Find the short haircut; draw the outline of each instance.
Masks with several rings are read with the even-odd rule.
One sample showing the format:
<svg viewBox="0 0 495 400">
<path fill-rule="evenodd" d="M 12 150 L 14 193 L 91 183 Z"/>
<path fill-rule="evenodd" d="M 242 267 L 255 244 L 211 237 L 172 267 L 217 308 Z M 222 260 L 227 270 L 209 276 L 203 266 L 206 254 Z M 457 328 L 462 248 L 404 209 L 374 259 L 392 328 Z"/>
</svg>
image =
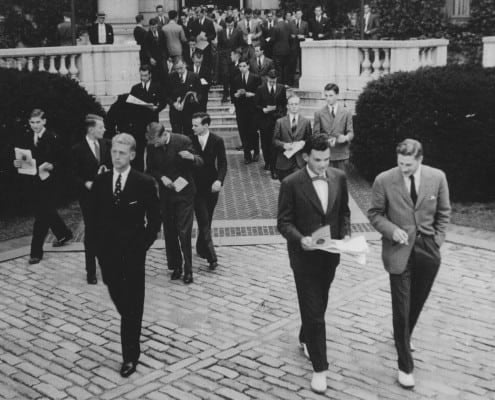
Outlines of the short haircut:
<svg viewBox="0 0 495 400">
<path fill-rule="evenodd" d="M 198 60 L 203 58 L 203 51 L 202 51 L 198 49 L 196 49 L 193 53 L 193 59 L 198 59 Z"/>
<path fill-rule="evenodd" d="M 315 5 L 314 9 L 317 10 L 315 9 L 320 8 L 322 11 L 322 6 L 318 4 L 319 5 Z"/>
<path fill-rule="evenodd" d="M 136 15 L 135 19 L 136 23 L 139 23 L 143 21 L 144 20 L 144 16 L 141 14 L 137 14 L 139 15 Z"/>
<path fill-rule="evenodd" d="M 233 16 L 229 16 L 231 15 L 227 16 L 225 19 L 225 23 L 227 24 L 230 24 L 234 22 L 234 20 Z"/>
<path fill-rule="evenodd" d="M 282 18 L 283 16 L 284 15 L 282 10 L 277 10 L 275 15 L 276 15 L 277 18 Z"/>
<path fill-rule="evenodd" d="M 339 88 L 337 84 L 331 83 L 329 83 L 324 87 L 324 91 L 334 91 L 335 94 L 339 94 Z"/>
<path fill-rule="evenodd" d="M 252 9 L 250 8 L 246 8 L 244 11 L 244 15 L 251 15 L 252 13 Z"/>
<path fill-rule="evenodd" d="M 175 19 L 177 17 L 178 13 L 176 10 L 171 10 L 168 12 L 168 16 L 170 20 Z"/>
<path fill-rule="evenodd" d="M 272 69 L 268 71 L 267 76 L 268 78 L 273 79 L 277 78 L 278 76 L 277 70 L 276 69 Z"/>
<path fill-rule="evenodd" d="M 151 142 L 155 140 L 157 138 L 161 136 L 162 136 L 165 131 L 165 127 L 159 122 L 152 122 L 147 125 L 145 135 L 147 142 Z"/>
<path fill-rule="evenodd" d="M 200 118 L 201 120 L 201 124 L 204 125 L 210 125 L 211 123 L 211 118 L 209 114 L 205 112 L 197 112 L 192 115 L 192 119 L 196 119 Z"/>
<path fill-rule="evenodd" d="M 112 138 L 112 147 L 116 144 L 121 144 L 129 146 L 131 151 L 134 152 L 136 151 L 136 142 L 133 136 L 127 133 L 121 133 L 119 134 L 118 134 Z"/>
<path fill-rule="evenodd" d="M 155 9 L 156 9 L 157 12 L 159 9 L 163 9 L 163 5 L 157 5 Z"/>
<path fill-rule="evenodd" d="M 397 155 L 412 156 L 416 159 L 420 158 L 423 154 L 422 144 L 418 141 L 414 139 L 407 138 L 401 142 L 397 145 L 396 150 Z"/>
<path fill-rule="evenodd" d="M 290 94 L 287 99 L 287 103 L 288 102 L 292 99 L 297 99 L 300 103 L 300 97 L 297 95 L 293 93 L 294 94 Z"/>
<path fill-rule="evenodd" d="M 158 20 L 156 18 L 152 18 L 149 20 L 149 24 L 150 26 L 154 26 L 158 24 Z"/>
<path fill-rule="evenodd" d="M 36 118 L 38 117 L 42 119 L 46 119 L 45 114 L 45 113 L 42 109 L 36 108 L 31 111 L 29 118 Z"/>
<path fill-rule="evenodd" d="M 245 63 L 249 66 L 250 64 L 249 59 L 247 57 L 243 57 L 239 60 L 239 64 L 241 63 Z"/>
<path fill-rule="evenodd" d="M 85 124 L 86 130 L 87 132 L 89 128 L 95 127 L 98 121 L 104 122 L 103 121 L 103 117 L 100 116 L 95 114 L 87 114 L 85 118 Z"/>
<path fill-rule="evenodd" d="M 146 64 L 141 64 L 143 65 L 140 65 L 139 71 L 142 72 L 150 72 L 151 74 L 151 69 L 150 65 Z"/>
<path fill-rule="evenodd" d="M 310 154 L 312 150 L 321 151 L 325 151 L 326 149 L 330 149 L 330 144 L 329 144 L 327 135 L 323 134 L 317 134 L 310 136 L 306 141 L 304 147 L 302 151 L 303 153 Z"/>
<path fill-rule="evenodd" d="M 240 56 L 242 55 L 242 50 L 239 48 L 235 48 L 237 49 L 232 49 L 231 52 L 232 53 L 236 54 Z"/>
<path fill-rule="evenodd" d="M 258 16 L 262 15 L 261 14 L 261 11 L 259 9 L 255 9 L 254 11 L 253 9 L 253 15 Z"/>
</svg>

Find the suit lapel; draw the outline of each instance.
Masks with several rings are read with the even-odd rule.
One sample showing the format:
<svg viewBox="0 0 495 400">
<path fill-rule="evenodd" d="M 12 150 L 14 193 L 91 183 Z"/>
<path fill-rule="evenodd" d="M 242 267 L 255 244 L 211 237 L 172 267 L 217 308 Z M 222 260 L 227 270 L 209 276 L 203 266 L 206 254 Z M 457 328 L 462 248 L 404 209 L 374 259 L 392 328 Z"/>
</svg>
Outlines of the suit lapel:
<svg viewBox="0 0 495 400">
<path fill-rule="evenodd" d="M 397 168 L 395 177 L 394 181 L 394 185 L 396 186 L 398 192 L 404 199 L 408 205 L 412 208 L 414 208 L 414 206 L 412 200 L 405 184 L 403 176 L 399 169 L 400 168 Z"/>
<path fill-rule="evenodd" d="M 302 188 L 302 191 L 309 201 L 316 207 L 319 212 L 323 215 L 325 214 L 322 207 L 321 202 L 312 183 L 312 181 L 306 169 L 304 169 L 304 173 L 302 175 L 302 180 L 301 184 Z"/>
<path fill-rule="evenodd" d="M 84 146 L 86 150 L 87 153 L 91 159 L 92 160 L 96 163 L 97 163 L 97 160 L 95 155 L 89 145 L 89 144 L 85 137 L 84 140 Z M 101 141 L 99 139 L 100 149 L 100 159 L 102 152 Z"/>
<path fill-rule="evenodd" d="M 430 188 L 432 182 L 431 181 L 430 176 L 429 176 L 425 173 L 425 169 L 422 165 L 421 168 L 421 177 L 418 195 L 415 208 L 418 208 L 422 202 L 426 197 L 427 193 L 429 193 L 429 186 Z"/>
<path fill-rule="evenodd" d="M 329 168 L 326 172 L 328 179 L 328 202 L 326 214 L 330 213 L 333 207 L 336 197 L 337 183 L 334 175 Z"/>
<path fill-rule="evenodd" d="M 328 106 L 325 106 L 323 110 L 322 117 L 326 120 L 327 124 L 330 128 L 333 128 L 333 123 L 334 119 L 330 113 Z M 329 131 L 328 133 L 330 133 Z"/>
</svg>

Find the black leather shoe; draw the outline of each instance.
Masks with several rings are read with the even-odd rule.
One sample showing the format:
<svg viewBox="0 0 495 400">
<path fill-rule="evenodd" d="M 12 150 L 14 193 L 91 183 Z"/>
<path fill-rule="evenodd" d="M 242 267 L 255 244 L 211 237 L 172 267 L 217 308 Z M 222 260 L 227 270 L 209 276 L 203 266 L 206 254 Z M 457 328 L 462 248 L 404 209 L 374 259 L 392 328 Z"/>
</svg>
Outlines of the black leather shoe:
<svg viewBox="0 0 495 400">
<path fill-rule="evenodd" d="M 36 264 L 40 263 L 40 262 L 42 258 L 40 257 L 30 257 L 29 262 L 28 260 L 29 264 Z"/>
<path fill-rule="evenodd" d="M 240 151 L 244 150 L 243 149 L 243 146 L 237 146 L 235 149 L 235 150 Z"/>
<path fill-rule="evenodd" d="M 123 377 L 128 377 L 136 371 L 136 367 L 137 363 L 135 362 L 126 362 L 124 363 L 123 363 L 121 368 L 120 371 L 120 375 Z"/>
<path fill-rule="evenodd" d="M 207 258 L 205 254 L 201 252 L 197 251 L 198 258 L 199 257 L 203 259 L 206 259 Z"/>
<path fill-rule="evenodd" d="M 267 171 L 270 170 L 270 165 L 266 163 L 265 164 L 263 168 L 263 169 Z"/>
<path fill-rule="evenodd" d="M 215 261 L 211 262 L 209 264 L 209 270 L 211 271 L 215 270 L 218 266 L 217 262 Z"/>
<path fill-rule="evenodd" d="M 274 180 L 278 180 L 278 174 L 274 171 L 272 171 L 271 174 L 271 178 Z"/>
<path fill-rule="evenodd" d="M 248 164 L 252 163 L 253 160 L 250 158 L 245 157 L 244 160 L 244 164 L 248 165 Z"/>
<path fill-rule="evenodd" d="M 193 278 L 192 273 L 186 273 L 184 276 L 183 280 L 185 284 L 189 284 L 193 282 Z"/>
<path fill-rule="evenodd" d="M 171 275 L 171 280 L 176 280 L 180 279 L 182 274 L 182 270 L 176 269 L 175 269 Z"/>
<path fill-rule="evenodd" d="M 259 153 L 255 153 L 253 156 L 253 162 L 255 162 L 259 161 Z"/>
<path fill-rule="evenodd" d="M 88 275 L 87 278 L 87 283 L 92 285 L 96 285 L 97 283 L 97 279 L 96 275 Z"/>
<path fill-rule="evenodd" d="M 74 234 L 70 233 L 69 234 L 61 238 L 56 240 L 52 245 L 54 247 L 60 247 L 64 246 L 67 242 L 73 239 L 73 235 Z"/>
</svg>

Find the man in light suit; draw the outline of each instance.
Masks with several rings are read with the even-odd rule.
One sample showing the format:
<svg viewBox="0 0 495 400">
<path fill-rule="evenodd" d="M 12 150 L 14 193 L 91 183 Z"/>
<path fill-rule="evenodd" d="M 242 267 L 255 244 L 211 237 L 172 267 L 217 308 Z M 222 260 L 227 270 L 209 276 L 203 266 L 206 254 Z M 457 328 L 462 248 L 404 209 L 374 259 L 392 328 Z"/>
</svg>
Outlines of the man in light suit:
<svg viewBox="0 0 495 400">
<path fill-rule="evenodd" d="M 135 139 L 130 135 L 123 133 L 113 137 L 111 153 L 113 169 L 96 177 L 92 190 L 92 208 L 97 258 L 101 267 L 103 282 L 108 286 L 109 294 L 121 317 L 121 338 L 123 362 L 120 372 L 122 377 L 127 377 L 134 373 L 140 356 L 140 338 L 144 306 L 145 286 L 145 260 L 147 251 L 155 240 L 160 227 L 160 215 L 157 191 L 153 179 L 131 168 L 130 163 L 135 154 Z"/>
<path fill-rule="evenodd" d="M 293 27 L 292 31 L 293 33 L 292 41 L 292 45 L 295 49 L 295 56 L 294 63 L 292 69 L 293 73 L 299 72 L 299 76 L 302 73 L 301 68 L 302 63 L 301 58 L 301 48 L 300 43 L 304 41 L 309 35 L 309 27 L 308 22 L 302 19 L 303 13 L 301 9 L 297 9 L 295 15 L 295 19 L 291 23 Z"/>
<path fill-rule="evenodd" d="M 273 141 L 274 148 L 277 153 L 275 166 L 279 180 L 281 181 L 287 176 L 293 173 L 298 169 L 303 168 L 305 164 L 300 151 L 288 158 L 283 152 L 290 151 L 296 142 L 305 141 L 312 135 L 312 131 L 310 121 L 299 114 L 300 97 L 293 95 L 288 98 L 288 111 L 287 116 L 281 118 L 276 121 L 275 130 Z"/>
<path fill-rule="evenodd" d="M 306 167 L 297 171 L 282 181 L 279 197 L 277 225 L 280 232 L 287 240 L 290 265 L 293 271 L 296 287 L 302 323 L 299 340 L 306 356 L 310 358 L 314 372 L 311 383 L 311 389 L 318 393 L 324 393 L 327 387 L 326 381 L 328 365 L 326 350 L 326 338 L 325 315 L 330 287 L 340 260 L 340 255 L 315 249 L 311 236 L 319 228 L 329 225 L 331 239 L 344 239 L 350 235 L 351 229 L 346 178 L 344 172 L 329 167 L 330 155 L 330 147 L 325 135 L 313 135 L 306 142 L 303 152 L 303 158 L 307 163 Z"/>
<path fill-rule="evenodd" d="M 338 168 L 344 170 L 346 169 L 350 155 L 350 143 L 354 136 L 352 116 L 350 112 L 345 109 L 342 105 L 338 104 L 339 87 L 336 84 L 330 83 L 324 87 L 324 93 L 327 104 L 321 109 L 315 112 L 314 117 L 314 125 L 313 130 L 315 134 L 326 134 L 332 148 L 331 157 L 331 167 Z"/>
<path fill-rule="evenodd" d="M 379 23 L 379 19 L 378 15 L 372 13 L 369 4 L 364 4 L 364 16 L 363 21 L 364 27 L 363 32 L 364 30 L 364 39 L 378 40 Z"/>
<path fill-rule="evenodd" d="M 404 388 L 412 388 L 415 384 L 413 374 L 414 364 L 411 352 L 411 336 L 425 302 L 432 287 L 441 262 L 440 247 L 444 241 L 451 210 L 448 185 L 445 175 L 442 171 L 422 164 L 423 154 L 421 143 L 412 139 L 406 139 L 396 147 L 398 166 L 382 173 L 375 180 L 372 190 L 372 204 L 368 214 L 371 223 L 377 231 L 382 234 L 382 257 L 385 269 L 389 272 L 393 315 L 394 340 L 398 355 L 398 381 Z"/>
<path fill-rule="evenodd" d="M 244 12 L 245 18 L 238 23 L 237 26 L 241 31 L 243 35 L 244 44 L 243 49 L 243 57 L 251 61 L 254 57 L 254 46 L 259 45 L 262 38 L 262 27 L 260 21 L 252 18 L 253 14 L 251 9 L 247 8 Z"/>
<path fill-rule="evenodd" d="M 169 23 L 163 26 L 162 30 L 165 36 L 168 53 L 168 56 L 173 58 L 175 62 L 175 60 L 182 55 L 183 46 L 187 45 L 187 39 L 183 27 L 177 23 L 177 10 L 170 10 L 168 14 L 169 16 Z"/>
</svg>

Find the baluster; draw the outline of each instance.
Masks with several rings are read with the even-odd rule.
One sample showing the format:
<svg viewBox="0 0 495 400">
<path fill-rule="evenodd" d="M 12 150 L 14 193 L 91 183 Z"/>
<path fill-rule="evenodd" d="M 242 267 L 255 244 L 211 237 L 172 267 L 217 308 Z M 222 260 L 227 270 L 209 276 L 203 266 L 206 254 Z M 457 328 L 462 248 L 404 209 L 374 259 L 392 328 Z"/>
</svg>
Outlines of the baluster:
<svg viewBox="0 0 495 400">
<path fill-rule="evenodd" d="M 16 61 L 16 66 L 19 71 L 22 71 L 23 67 L 23 59 L 21 58 L 17 58 Z"/>
<path fill-rule="evenodd" d="M 56 56 L 52 55 L 50 56 L 50 60 L 48 72 L 54 74 L 58 73 L 57 72 L 57 70 L 55 66 L 55 57 Z"/>
<path fill-rule="evenodd" d="M 384 49 L 384 58 L 382 66 L 383 70 L 383 74 L 389 74 L 390 72 L 391 63 L 390 62 L 390 49 Z"/>
<path fill-rule="evenodd" d="M 38 71 L 45 71 L 45 58 L 44 56 L 40 56 L 38 60 Z"/>
<path fill-rule="evenodd" d="M 34 68 L 33 59 L 35 57 L 28 57 L 27 67 L 28 71 L 32 72 Z"/>
<path fill-rule="evenodd" d="M 420 51 L 420 67 L 425 67 L 426 65 L 426 48 L 421 48 Z"/>
<path fill-rule="evenodd" d="M 78 78 L 79 70 L 77 69 L 76 60 L 77 55 L 76 54 L 72 54 L 70 57 L 70 63 L 69 72 L 72 79 L 74 79 L 78 80 Z"/>
<path fill-rule="evenodd" d="M 361 75 L 367 78 L 369 78 L 371 75 L 371 62 L 370 62 L 368 49 L 364 48 L 366 49 L 361 49 L 362 53 L 363 51 L 364 58 L 361 65 L 362 73 Z"/>
<path fill-rule="evenodd" d="M 428 48 L 427 51 L 427 65 L 430 66 L 434 66 L 433 58 L 433 54 L 434 48 Z"/>
<path fill-rule="evenodd" d="M 60 57 L 60 61 L 59 74 L 63 76 L 67 76 L 69 72 L 66 65 L 66 55 L 61 55 Z"/>
<path fill-rule="evenodd" d="M 7 68 L 7 64 L 5 60 L 2 58 L 0 58 L 0 68 Z"/>
<path fill-rule="evenodd" d="M 373 73 L 372 75 L 374 79 L 376 79 L 380 77 L 381 73 L 380 69 L 381 67 L 380 55 L 379 50 L 380 49 L 376 48 L 372 50 L 374 54 L 374 60 L 372 65 L 373 69 Z"/>
</svg>

